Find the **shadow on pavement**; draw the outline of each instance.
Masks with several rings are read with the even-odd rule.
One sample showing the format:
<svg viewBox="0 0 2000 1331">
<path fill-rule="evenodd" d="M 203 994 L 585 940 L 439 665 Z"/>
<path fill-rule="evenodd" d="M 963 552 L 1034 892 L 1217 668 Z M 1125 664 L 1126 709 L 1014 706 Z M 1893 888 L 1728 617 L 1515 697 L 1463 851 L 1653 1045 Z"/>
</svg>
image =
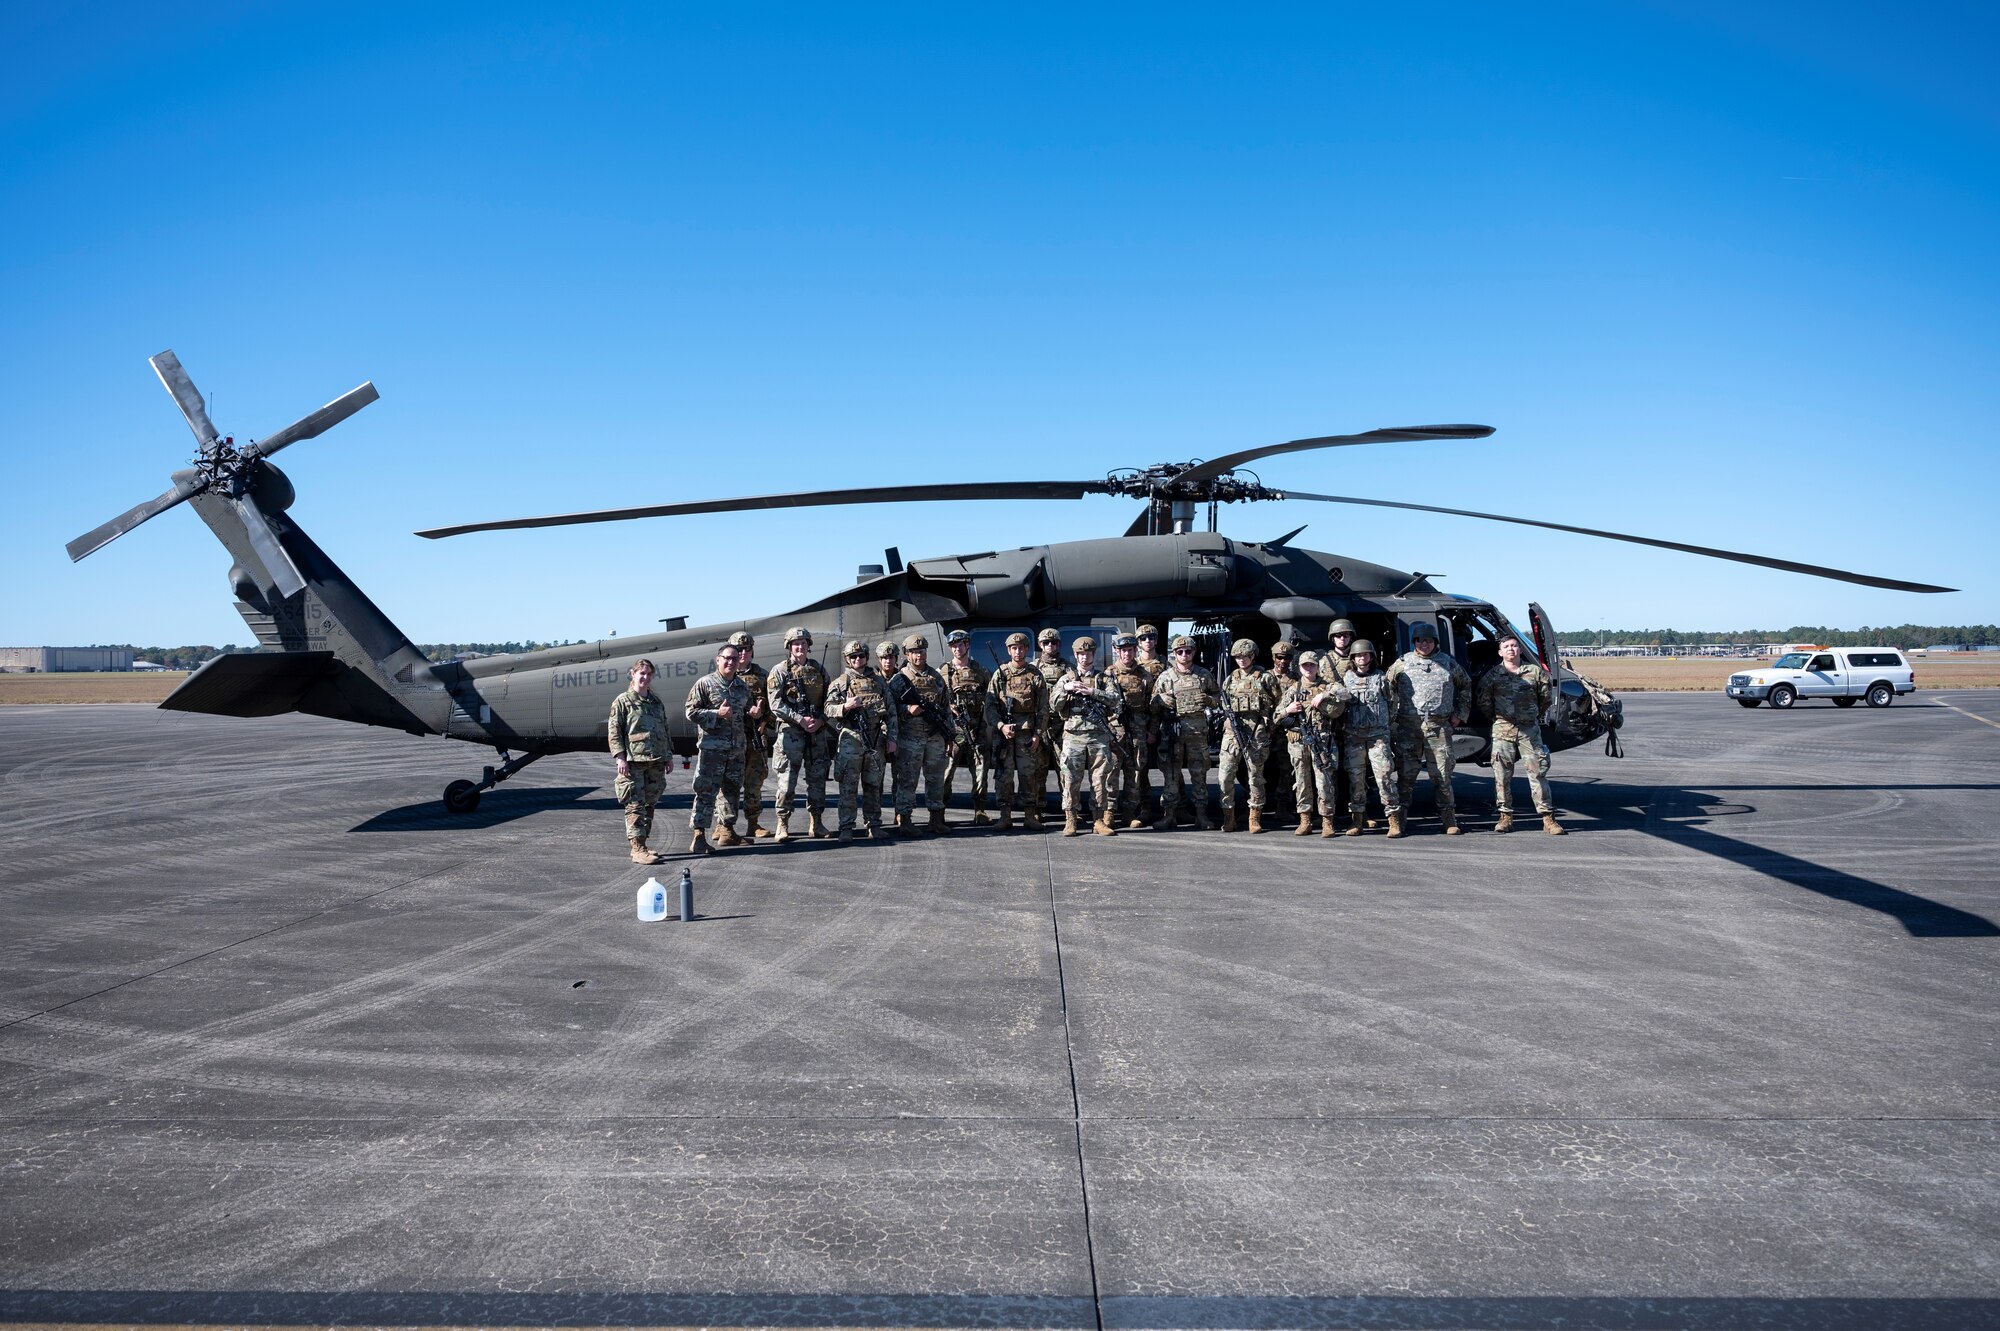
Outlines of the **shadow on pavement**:
<svg viewBox="0 0 2000 1331">
<path fill-rule="evenodd" d="M 19 1289 L 0 1291 L 0 1318 L 46 1324 L 163 1324 L 443 1326 L 983 1327 L 1164 1328 L 1174 1331 L 1220 1331 L 1224 1328 L 1666 1328 L 1859 1329 L 1992 1327 L 2000 1316 L 2000 1298 L 1840 1298 L 1529 1296 L 1498 1297 L 1328 1296 L 1109 1297 L 1099 1303 L 1088 1296 L 928 1293 L 798 1294 L 754 1291 L 698 1293 L 601 1292 L 597 1293 L 386 1292 L 346 1293 Z"/>
<path fill-rule="evenodd" d="M 475 829 L 499 825 L 542 812 L 557 811 L 617 812 L 621 805 L 609 797 L 586 799 L 597 787 L 557 787 L 498 789 L 485 792 L 477 809 L 465 814 L 453 814 L 444 809 L 440 800 L 430 800 L 383 811 L 350 828 L 350 832 L 398 832 Z"/>
</svg>

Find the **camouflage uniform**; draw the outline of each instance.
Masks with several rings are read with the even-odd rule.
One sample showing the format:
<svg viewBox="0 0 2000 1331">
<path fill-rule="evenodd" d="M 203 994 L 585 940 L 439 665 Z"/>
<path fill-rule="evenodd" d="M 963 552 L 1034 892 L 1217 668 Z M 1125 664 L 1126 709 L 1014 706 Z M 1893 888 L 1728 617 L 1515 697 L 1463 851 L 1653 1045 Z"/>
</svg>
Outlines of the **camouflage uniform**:
<svg viewBox="0 0 2000 1331">
<path fill-rule="evenodd" d="M 626 761 L 630 775 L 615 778 L 613 795 L 624 808 L 628 841 L 642 845 L 650 836 L 655 807 L 664 790 L 666 772 L 671 762 L 667 713 L 663 701 L 650 690 L 642 694 L 628 689 L 613 700 L 607 725 L 610 754 Z"/>
<path fill-rule="evenodd" d="M 1266 800 L 1265 765 L 1269 752 L 1270 726 L 1281 690 L 1274 676 L 1254 667 L 1233 669 L 1222 685 L 1225 710 L 1233 713 L 1234 719 L 1225 721 L 1221 744 L 1219 783 L 1226 830 L 1233 826 L 1236 801 L 1235 784 L 1239 775 L 1247 788 L 1249 809 L 1260 815 Z"/>
<path fill-rule="evenodd" d="M 1041 807 L 1047 788 L 1048 777 L 1053 774 L 1058 776 L 1058 792 L 1061 788 L 1060 730 L 1058 725 L 1052 723 L 1042 735 L 1039 751 L 1040 772 L 1034 783 L 1035 806 Z M 1053 690 L 1070 671 L 1070 666 L 1060 653 L 1059 638 L 1044 638 L 1037 639 L 1044 648 L 1052 641 L 1058 645 L 1052 657 L 1044 650 L 1032 658 L 1030 664 L 1042 674 L 1053 708 Z"/>
<path fill-rule="evenodd" d="M 1159 749 L 1159 718 L 1152 713 L 1149 705 L 1141 709 L 1146 712 L 1149 731 L 1146 751 L 1137 756 L 1141 779 L 1139 785 L 1150 801 L 1150 779 L 1145 773 L 1160 770 L 1164 787 L 1165 760 Z M 1158 629 L 1151 625 L 1141 625 L 1139 647 L 1136 663 L 1147 676 L 1147 699 L 1160 676 L 1168 667 L 1168 662 L 1157 654 L 1157 644 L 1154 655 L 1146 655 L 1145 631 L 1153 629 L 1155 645 L 1158 641 Z"/>
<path fill-rule="evenodd" d="M 945 800 L 944 778 L 952 736 L 948 723 L 947 700 L 949 691 L 942 676 L 933 668 L 908 662 L 887 684 L 890 701 L 897 712 L 895 808 L 899 823 L 912 815 L 920 779 L 924 785 L 926 805 L 933 830 L 941 830 Z M 924 640 L 917 634 L 904 641 L 906 652 Z M 935 717 L 945 715 L 947 723 L 941 726 Z M 911 706 L 924 706 L 925 710 L 912 713 Z"/>
<path fill-rule="evenodd" d="M 1390 736 L 1398 711 L 1397 694 L 1382 673 L 1375 671 L 1364 677 L 1349 669 L 1341 682 L 1349 696 L 1344 719 L 1343 753 L 1354 830 L 1366 823 L 1368 776 L 1372 770 L 1386 813 L 1399 817 L 1402 809 Z"/>
<path fill-rule="evenodd" d="M 1471 703 L 1471 680 L 1466 671 L 1441 648 L 1426 658 L 1414 650 L 1396 659 L 1384 676 L 1396 691 L 1399 707 L 1391 743 L 1398 763 L 1399 788 L 1406 807 L 1413 803 L 1418 772 L 1428 768 L 1440 817 L 1450 827 L 1456 820 L 1452 783 L 1455 761 L 1451 748 L 1451 728 L 1465 726 Z"/>
<path fill-rule="evenodd" d="M 1150 704 L 1153 677 L 1136 661 L 1129 665 L 1115 663 L 1103 674 L 1109 683 L 1120 692 L 1122 703 L 1113 717 L 1117 765 L 1117 818 L 1136 826 L 1148 811 L 1144 807 L 1150 800 L 1148 772 L 1157 731 Z"/>
<path fill-rule="evenodd" d="M 770 709 L 780 728 L 776 768 L 778 791 L 776 806 L 781 830 L 786 826 L 794 808 L 802 775 L 806 784 L 805 799 L 810 814 L 817 819 L 823 812 L 834 738 L 826 726 L 810 734 L 801 723 L 807 716 L 824 720 L 823 705 L 828 682 L 824 669 L 809 657 L 797 668 L 787 658 L 769 672 L 766 688 Z"/>
<path fill-rule="evenodd" d="M 965 766 L 972 774 L 972 805 L 975 824 L 984 825 L 989 786 L 991 739 L 986 727 L 984 700 L 990 674 L 977 662 L 969 659 L 964 666 L 948 661 L 941 672 L 952 698 L 958 729 L 949 750 L 943 788 L 948 802 L 958 767 Z"/>
<path fill-rule="evenodd" d="M 746 742 L 744 720 L 750 701 L 749 686 L 740 678 L 727 678 L 714 670 L 696 681 L 689 691 L 684 708 L 685 716 L 700 729 L 690 827 L 703 832 L 714 822 L 719 797 L 722 827 L 728 827 L 734 822 L 742 792 Z M 717 714 L 726 705 L 733 713 L 726 719 Z"/>
<path fill-rule="evenodd" d="M 1550 757 L 1539 728 L 1540 718 L 1554 701 L 1554 690 L 1544 669 L 1535 663 L 1526 663 L 1518 673 L 1508 671 L 1504 665 L 1494 665 L 1480 680 L 1477 691 L 1478 710 L 1492 717 L 1491 759 L 1494 769 L 1496 810 L 1504 816 L 1512 813 L 1511 784 L 1515 763 L 1526 769 L 1536 812 L 1546 818 L 1554 813 L 1551 793 L 1546 777 Z"/>
<path fill-rule="evenodd" d="M 738 665 L 738 676 L 750 690 L 753 702 L 763 702 L 763 715 L 755 718 L 745 716 L 746 734 L 745 739 L 742 806 L 746 824 L 746 836 L 766 835 L 759 825 L 763 806 L 763 788 L 768 776 L 775 734 L 766 693 L 768 673 L 761 665 L 750 662 Z M 754 639 L 746 632 L 737 632 L 728 639 L 730 645 L 754 650 Z"/>
<path fill-rule="evenodd" d="M 885 640 L 876 645 L 877 670 L 882 679 L 885 692 L 890 682 L 900 670 L 900 650 L 894 641 Z M 893 794 L 896 786 L 895 775 L 895 754 L 889 752 L 889 736 L 885 733 L 882 743 L 883 757 L 883 787 L 893 806 Z"/>
<path fill-rule="evenodd" d="M 986 702 L 987 723 L 995 745 L 997 802 L 1004 828 L 1010 821 L 1017 791 L 1031 826 L 1039 826 L 1041 805 L 1033 785 L 1039 775 L 1039 740 L 1049 721 L 1048 687 L 1042 675 L 1031 662 L 1015 663 L 1010 660 L 997 667 L 990 678 Z M 1020 727 L 1010 740 L 1000 728 L 1004 722 Z"/>
<path fill-rule="evenodd" d="M 1087 675 L 1073 668 L 1051 694 L 1056 711 L 1062 717 L 1063 803 L 1068 833 L 1083 814 L 1082 796 L 1087 779 L 1097 813 L 1098 831 L 1109 834 L 1116 790 L 1116 765 L 1111 718 L 1122 696 L 1104 674 L 1093 668 Z"/>
<path fill-rule="evenodd" d="M 849 665 L 829 686 L 825 701 L 828 719 L 836 734 L 835 774 L 839 789 L 839 832 L 850 835 L 859 814 L 872 836 L 881 823 L 884 770 L 882 758 L 887 743 L 896 741 L 896 718 L 888 703 L 884 678 L 866 663 L 864 645 L 862 665 Z M 868 705 L 850 713 L 842 706 L 851 699 L 860 699 Z"/>
<path fill-rule="evenodd" d="M 1302 827 L 1309 823 L 1312 812 L 1318 810 L 1330 832 L 1337 810 L 1337 773 L 1341 763 L 1340 723 L 1349 698 L 1343 685 L 1324 676 L 1310 683 L 1302 680 L 1286 690 L 1281 700 L 1281 708 L 1296 701 L 1304 705 L 1299 712 L 1281 714 L 1280 725 L 1285 729 L 1294 777 L 1294 799 Z M 1312 705 L 1313 697 L 1324 694 L 1317 706 Z"/>
<path fill-rule="evenodd" d="M 1192 803 L 1197 826 L 1207 828 L 1207 779 L 1211 760 L 1208 745 L 1208 709 L 1218 703 L 1219 694 L 1211 675 L 1202 667 L 1192 666 L 1186 671 L 1168 667 L 1155 681 L 1151 705 L 1162 726 L 1159 754 L 1164 778 L 1162 818 L 1156 825 L 1163 830 L 1170 828 L 1184 790 Z M 1184 638 L 1175 638 L 1175 644 L 1189 641 Z"/>
</svg>

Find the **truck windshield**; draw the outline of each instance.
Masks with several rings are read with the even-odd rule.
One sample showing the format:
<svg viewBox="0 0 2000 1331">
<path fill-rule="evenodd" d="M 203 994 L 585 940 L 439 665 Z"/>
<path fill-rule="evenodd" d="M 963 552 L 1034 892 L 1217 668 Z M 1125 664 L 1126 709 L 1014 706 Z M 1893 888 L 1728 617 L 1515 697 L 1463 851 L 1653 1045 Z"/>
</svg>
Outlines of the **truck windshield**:
<svg viewBox="0 0 2000 1331">
<path fill-rule="evenodd" d="M 1781 655 L 1774 664 L 1774 668 L 1787 669 L 1805 669 L 1810 654 L 1801 652 L 1794 652 Z"/>
</svg>

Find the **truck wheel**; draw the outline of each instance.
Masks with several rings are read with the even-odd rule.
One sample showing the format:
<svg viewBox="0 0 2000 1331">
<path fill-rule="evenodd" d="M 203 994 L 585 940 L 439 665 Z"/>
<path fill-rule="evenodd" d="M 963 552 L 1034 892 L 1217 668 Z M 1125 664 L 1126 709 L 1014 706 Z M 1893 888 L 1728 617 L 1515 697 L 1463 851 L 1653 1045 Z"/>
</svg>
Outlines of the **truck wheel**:
<svg viewBox="0 0 2000 1331">
<path fill-rule="evenodd" d="M 1855 705 L 1858 699 L 1851 697 L 1840 697 L 1832 700 L 1835 706 L 1842 708 L 1850 708 Z"/>
<path fill-rule="evenodd" d="M 1749 709 L 1753 709 L 1759 706 L 1761 700 L 1755 699 L 1745 698 L 1736 700 L 1740 706 Z"/>
<path fill-rule="evenodd" d="M 1788 685 L 1777 685 L 1772 688 L 1768 696 L 1769 705 L 1778 709 L 1790 709 L 1794 705 L 1797 695 L 1795 689 Z"/>
<path fill-rule="evenodd" d="M 1891 685 L 1883 681 L 1877 681 L 1869 686 L 1864 699 L 1870 707 L 1881 708 L 1892 704 L 1894 697 L 1894 691 Z"/>
</svg>

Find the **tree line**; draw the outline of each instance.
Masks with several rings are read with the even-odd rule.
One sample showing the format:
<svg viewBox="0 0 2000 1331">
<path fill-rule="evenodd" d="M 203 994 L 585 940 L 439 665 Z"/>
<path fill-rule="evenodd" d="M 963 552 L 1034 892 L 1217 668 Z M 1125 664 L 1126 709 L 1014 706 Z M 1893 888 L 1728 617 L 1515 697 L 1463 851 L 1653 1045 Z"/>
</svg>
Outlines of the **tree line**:
<svg viewBox="0 0 2000 1331">
<path fill-rule="evenodd" d="M 1905 624 L 1845 630 L 1819 626 L 1795 626 L 1785 629 L 1745 629 L 1688 631 L 1665 629 L 1619 630 L 1574 630 L 1557 634 L 1564 647 L 1615 646 L 1663 647 L 1692 646 L 1708 643 L 1779 643 L 1802 642 L 1851 647 L 1880 645 L 1908 648 L 1960 645 L 1977 647 L 2000 645 L 2000 625 L 1933 626 Z"/>
</svg>

